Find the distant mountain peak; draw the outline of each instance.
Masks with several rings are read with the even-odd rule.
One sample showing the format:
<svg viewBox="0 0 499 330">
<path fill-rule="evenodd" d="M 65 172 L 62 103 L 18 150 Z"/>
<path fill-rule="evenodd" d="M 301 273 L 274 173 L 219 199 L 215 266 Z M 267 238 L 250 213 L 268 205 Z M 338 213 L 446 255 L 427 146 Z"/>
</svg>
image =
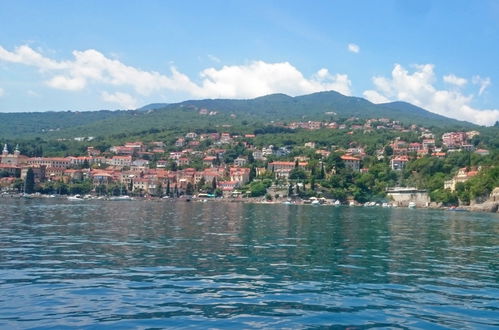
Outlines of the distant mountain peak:
<svg viewBox="0 0 499 330">
<path fill-rule="evenodd" d="M 153 103 L 146 105 L 140 108 L 136 109 L 138 111 L 144 111 L 160 109 L 165 107 L 169 105 L 168 103 Z"/>
</svg>

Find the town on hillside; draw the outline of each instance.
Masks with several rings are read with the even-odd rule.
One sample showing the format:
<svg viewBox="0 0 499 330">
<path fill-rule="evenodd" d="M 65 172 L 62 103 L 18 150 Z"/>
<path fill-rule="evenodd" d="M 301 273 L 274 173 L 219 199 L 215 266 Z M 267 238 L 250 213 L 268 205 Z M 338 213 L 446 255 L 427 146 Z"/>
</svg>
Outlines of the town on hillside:
<svg viewBox="0 0 499 330">
<path fill-rule="evenodd" d="M 488 197 L 495 187 L 485 187 L 483 191 L 474 191 L 464 183 L 482 173 L 496 175 L 497 170 L 489 150 L 479 144 L 479 131 L 446 132 L 438 136 L 426 128 L 415 125 L 404 126 L 399 122 L 384 118 L 363 120 L 352 118 L 340 124 L 329 121 L 316 121 L 281 123 L 270 123 L 269 127 L 303 131 L 336 130 L 351 138 L 347 148 L 324 144 L 312 139 L 300 145 L 272 144 L 257 147 L 254 142 L 259 134 L 239 134 L 224 132 L 199 133 L 186 131 L 172 143 L 161 141 L 131 141 L 102 150 L 93 146 L 87 146 L 86 155 L 71 155 L 64 157 L 28 157 L 21 152 L 18 146 L 5 144 L 0 159 L 0 187 L 3 194 L 35 193 L 54 195 L 76 195 L 111 196 L 124 195 L 170 198 L 185 196 L 217 197 L 233 200 L 254 200 L 300 202 L 314 200 L 335 200 L 339 203 L 384 203 L 388 205 L 403 205 L 414 202 L 419 206 L 468 204 L 476 198 Z M 374 131 L 389 131 L 401 134 L 376 148 L 355 140 L 356 134 L 368 134 Z M 400 136 L 410 132 L 414 138 L 409 142 Z"/>
</svg>

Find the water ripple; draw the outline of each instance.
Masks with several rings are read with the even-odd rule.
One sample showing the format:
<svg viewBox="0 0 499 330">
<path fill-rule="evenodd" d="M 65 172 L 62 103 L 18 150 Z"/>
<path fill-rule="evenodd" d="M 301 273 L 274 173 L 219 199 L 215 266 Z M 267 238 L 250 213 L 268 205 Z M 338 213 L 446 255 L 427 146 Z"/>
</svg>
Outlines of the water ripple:
<svg viewBox="0 0 499 330">
<path fill-rule="evenodd" d="M 165 328 L 388 328 L 399 329 L 422 328 L 499 328 L 499 217 L 491 214 L 451 214 L 430 210 L 376 209 L 319 207 L 288 207 L 280 205 L 244 205 L 236 203 L 183 203 L 179 202 L 149 203 L 138 202 L 122 203 L 95 201 L 76 204 L 54 200 L 5 200 L 0 200 L 0 328 Z"/>
</svg>

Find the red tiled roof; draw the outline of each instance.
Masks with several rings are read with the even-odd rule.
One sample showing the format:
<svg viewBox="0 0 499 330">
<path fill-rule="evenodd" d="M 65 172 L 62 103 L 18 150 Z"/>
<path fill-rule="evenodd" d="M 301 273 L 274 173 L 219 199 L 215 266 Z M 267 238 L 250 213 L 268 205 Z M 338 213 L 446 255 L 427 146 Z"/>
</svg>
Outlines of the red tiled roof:
<svg viewBox="0 0 499 330">
<path fill-rule="evenodd" d="M 349 155 L 344 155 L 340 157 L 342 158 L 340 159 L 345 160 L 356 161 L 360 161 L 360 159 L 356 157 Z"/>
</svg>

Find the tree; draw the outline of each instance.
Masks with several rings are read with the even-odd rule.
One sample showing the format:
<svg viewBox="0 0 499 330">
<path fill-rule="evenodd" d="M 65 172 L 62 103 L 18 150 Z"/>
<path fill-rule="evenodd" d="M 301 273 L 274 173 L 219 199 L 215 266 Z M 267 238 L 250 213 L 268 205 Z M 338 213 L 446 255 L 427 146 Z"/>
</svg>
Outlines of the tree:
<svg viewBox="0 0 499 330">
<path fill-rule="evenodd" d="M 325 164 L 321 163 L 321 169 L 317 178 L 322 180 L 323 179 L 325 178 L 325 172 L 324 165 Z"/>
<path fill-rule="evenodd" d="M 199 181 L 197 185 L 197 189 L 198 191 L 202 189 L 205 185 L 206 183 L 206 181 L 203 175 Z"/>
<path fill-rule="evenodd" d="M 158 183 L 156 188 L 155 195 L 158 197 L 162 197 L 163 195 L 163 188 L 161 183 Z"/>
<path fill-rule="evenodd" d="M 453 205 L 457 205 L 458 203 L 458 198 L 456 194 L 447 189 L 439 189 L 430 193 L 430 197 L 432 201 L 439 202 L 446 206 Z"/>
<path fill-rule="evenodd" d="M 13 188 L 20 192 L 20 190 L 21 192 L 24 186 L 24 182 L 20 179 L 16 179 L 13 184 Z"/>
<path fill-rule="evenodd" d="M 214 166 L 219 166 L 221 163 L 220 158 L 218 153 L 217 152 L 215 160 L 213 162 Z"/>
<path fill-rule="evenodd" d="M 115 196 L 119 196 L 121 194 L 121 190 L 122 190 L 120 186 L 116 185 L 114 185 L 110 190 L 112 195 Z"/>
<path fill-rule="evenodd" d="M 252 153 L 250 152 L 248 155 L 248 162 L 249 164 L 253 164 L 255 161 L 255 159 Z"/>
<path fill-rule="evenodd" d="M 386 146 L 384 150 L 384 155 L 388 157 L 392 156 L 393 154 L 393 148 L 390 146 Z"/>
<path fill-rule="evenodd" d="M 461 202 L 464 204 L 469 204 L 470 202 L 470 186 L 463 182 L 460 182 L 456 184 L 456 186 L 455 193 L 460 201 Z"/>
<path fill-rule="evenodd" d="M 338 153 L 338 152 L 334 152 L 330 154 L 325 161 L 328 167 L 328 169 L 334 169 L 336 170 L 341 169 L 345 167 L 344 161 L 341 158 L 341 154 Z"/>
<path fill-rule="evenodd" d="M 166 189 L 166 195 L 169 196 L 170 196 L 171 193 L 170 188 L 170 182 L 168 179 Z"/>
<path fill-rule="evenodd" d="M 299 167 L 295 167 L 295 168 L 291 170 L 289 175 L 289 179 L 296 180 L 303 180 L 307 178 L 307 174 L 306 173 L 303 169 Z"/>
<path fill-rule="evenodd" d="M 84 182 L 73 184 L 70 185 L 69 189 L 71 194 L 85 194 L 89 193 L 92 189 L 92 185 L 90 181 L 84 181 Z"/>
<path fill-rule="evenodd" d="M 252 182 L 256 176 L 256 169 L 254 165 L 252 165 L 250 169 L 249 176 L 249 182 Z"/>
<path fill-rule="evenodd" d="M 289 184 L 288 189 L 288 195 L 289 197 L 293 195 L 294 191 L 293 190 L 293 185 L 291 184 Z"/>
<path fill-rule="evenodd" d="M 96 185 L 95 192 L 99 195 L 106 195 L 107 193 L 107 189 L 106 185 L 101 184 L 97 186 Z"/>
<path fill-rule="evenodd" d="M 34 173 L 32 168 L 29 168 L 26 174 L 25 180 L 25 193 L 30 194 L 34 192 L 35 182 L 34 177 Z"/>
<path fill-rule="evenodd" d="M 0 178 L 7 177 L 11 176 L 9 175 L 11 174 L 7 171 L 4 170 L 0 171 Z"/>
<path fill-rule="evenodd" d="M 260 182 L 255 182 L 250 185 L 250 190 L 252 198 L 253 197 L 257 197 L 262 196 L 266 194 L 267 188 L 265 184 L 263 182 L 259 181 Z"/>
<path fill-rule="evenodd" d="M 193 195 L 194 191 L 194 189 L 192 183 L 189 182 L 186 187 L 186 195 L 191 196 Z"/>
</svg>

